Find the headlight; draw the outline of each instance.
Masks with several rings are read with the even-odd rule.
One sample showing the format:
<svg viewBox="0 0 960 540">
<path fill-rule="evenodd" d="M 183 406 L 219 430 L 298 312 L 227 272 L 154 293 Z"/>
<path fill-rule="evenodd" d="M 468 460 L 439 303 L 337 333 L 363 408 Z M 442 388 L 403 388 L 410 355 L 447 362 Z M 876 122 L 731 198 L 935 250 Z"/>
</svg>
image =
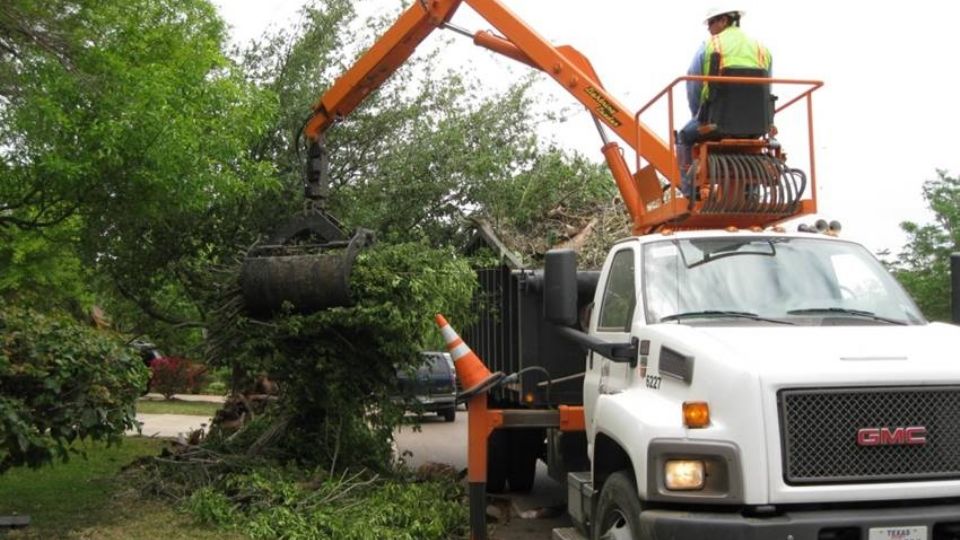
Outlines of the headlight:
<svg viewBox="0 0 960 540">
<path fill-rule="evenodd" d="M 703 488 L 705 484 L 705 472 L 704 463 L 699 460 L 667 460 L 664 466 L 664 475 L 665 487 L 670 490 L 680 491 L 699 490 Z"/>
<path fill-rule="evenodd" d="M 733 442 L 666 438 L 652 439 L 648 447 L 646 470 L 647 474 L 647 500 L 665 502 L 696 501 L 701 503 L 733 505 L 743 503 L 743 478 L 739 448 Z"/>
</svg>

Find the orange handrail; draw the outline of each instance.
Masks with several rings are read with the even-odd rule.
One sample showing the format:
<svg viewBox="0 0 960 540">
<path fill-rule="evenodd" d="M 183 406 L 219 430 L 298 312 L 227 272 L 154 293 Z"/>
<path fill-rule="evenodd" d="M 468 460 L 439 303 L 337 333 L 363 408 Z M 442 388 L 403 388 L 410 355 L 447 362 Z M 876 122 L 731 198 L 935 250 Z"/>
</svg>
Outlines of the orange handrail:
<svg viewBox="0 0 960 540">
<path fill-rule="evenodd" d="M 642 124 L 640 117 L 666 94 L 668 101 L 668 133 L 675 133 L 673 90 L 680 82 L 695 81 L 710 83 L 729 84 L 733 83 L 744 84 L 774 84 L 801 85 L 809 87 L 791 98 L 788 102 L 776 108 L 775 113 L 780 112 L 802 99 L 807 98 L 808 134 L 808 142 L 811 164 L 811 185 L 815 193 L 815 169 L 813 165 L 814 148 L 813 135 L 812 100 L 811 93 L 823 86 L 823 82 L 818 80 L 756 77 L 704 76 L 694 76 L 688 75 L 677 77 L 638 110 L 635 115 L 635 120 L 638 125 Z M 679 171 L 675 166 L 664 169 L 656 168 L 675 186 L 679 184 Z M 671 153 L 675 153 L 675 143 L 671 136 L 669 146 Z M 640 159 L 644 156 L 638 148 L 637 153 L 637 167 L 640 168 Z"/>
</svg>

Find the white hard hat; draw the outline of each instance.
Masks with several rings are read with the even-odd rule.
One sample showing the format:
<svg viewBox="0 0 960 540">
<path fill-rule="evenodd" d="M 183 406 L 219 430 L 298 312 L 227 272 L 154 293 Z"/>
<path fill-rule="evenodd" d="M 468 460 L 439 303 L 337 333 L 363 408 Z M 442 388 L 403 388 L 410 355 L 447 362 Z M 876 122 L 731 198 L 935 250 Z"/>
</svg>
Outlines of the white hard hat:
<svg viewBox="0 0 960 540">
<path fill-rule="evenodd" d="M 736 15 L 738 17 L 743 17 L 746 12 L 738 8 L 733 8 L 729 6 L 722 6 L 718 8 L 711 8 L 708 10 L 704 19 L 704 24 L 708 24 L 709 20 L 720 15 L 731 13 Z"/>
</svg>

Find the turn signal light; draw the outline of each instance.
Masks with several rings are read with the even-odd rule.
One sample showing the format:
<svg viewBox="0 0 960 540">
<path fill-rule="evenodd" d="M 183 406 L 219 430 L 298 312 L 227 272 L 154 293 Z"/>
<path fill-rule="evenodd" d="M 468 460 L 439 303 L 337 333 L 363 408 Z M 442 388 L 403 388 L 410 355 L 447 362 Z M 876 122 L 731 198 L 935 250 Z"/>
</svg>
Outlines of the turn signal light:
<svg viewBox="0 0 960 540">
<path fill-rule="evenodd" d="M 683 409 L 683 415 L 684 425 L 689 428 L 702 428 L 708 426 L 710 422 L 710 417 L 709 406 L 707 402 L 699 401 L 694 402 L 684 402 L 682 407 Z"/>
</svg>

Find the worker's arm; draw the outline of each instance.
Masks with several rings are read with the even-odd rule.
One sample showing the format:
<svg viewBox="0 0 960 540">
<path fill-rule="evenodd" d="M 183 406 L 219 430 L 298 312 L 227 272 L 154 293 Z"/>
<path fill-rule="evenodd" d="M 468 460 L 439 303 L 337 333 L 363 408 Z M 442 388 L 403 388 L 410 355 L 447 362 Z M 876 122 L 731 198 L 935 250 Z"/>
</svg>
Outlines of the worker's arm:
<svg viewBox="0 0 960 540">
<path fill-rule="evenodd" d="M 703 84 L 700 80 L 688 80 L 686 84 L 687 98 L 690 111 L 692 116 L 696 116 L 698 113 Z M 705 42 L 703 42 L 694 56 L 691 64 L 687 71 L 687 75 L 692 76 L 698 76 L 702 75 L 705 50 Z"/>
</svg>

